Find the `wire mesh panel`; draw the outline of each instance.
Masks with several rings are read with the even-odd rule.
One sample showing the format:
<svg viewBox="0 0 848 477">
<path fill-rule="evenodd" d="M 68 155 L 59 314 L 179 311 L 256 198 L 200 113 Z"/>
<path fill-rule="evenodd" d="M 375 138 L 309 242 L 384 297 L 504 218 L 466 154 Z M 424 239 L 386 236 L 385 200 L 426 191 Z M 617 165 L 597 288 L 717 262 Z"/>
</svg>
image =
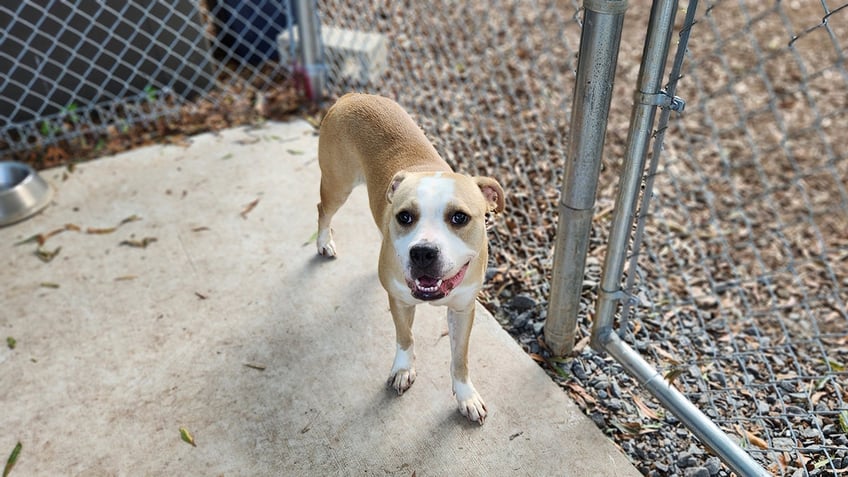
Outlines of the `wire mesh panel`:
<svg viewBox="0 0 848 477">
<path fill-rule="evenodd" d="M 52 0 L 0 3 L 0 153 L 15 156 L 34 150 L 41 154 L 48 146 L 62 143 L 69 149 L 117 135 L 138 132 L 138 127 L 168 130 L 166 120 L 187 122 L 206 100 L 205 109 L 216 109 L 224 115 L 246 115 L 259 96 L 273 93 L 281 84 L 290 89 L 278 60 L 277 35 L 296 23 L 288 0 L 216 0 L 67 2 Z"/>
</svg>

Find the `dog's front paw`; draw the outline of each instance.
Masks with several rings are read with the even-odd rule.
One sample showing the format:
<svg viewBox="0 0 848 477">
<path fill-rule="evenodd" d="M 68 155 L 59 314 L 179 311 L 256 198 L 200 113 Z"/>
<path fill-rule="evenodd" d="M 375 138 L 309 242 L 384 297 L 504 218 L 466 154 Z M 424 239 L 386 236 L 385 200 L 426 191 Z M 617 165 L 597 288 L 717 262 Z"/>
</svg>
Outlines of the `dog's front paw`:
<svg viewBox="0 0 848 477">
<path fill-rule="evenodd" d="M 471 421 L 483 425 L 487 413 L 487 409 L 485 403 L 470 382 L 466 383 L 454 381 L 454 391 L 458 404 L 458 408 L 460 413 Z"/>
<path fill-rule="evenodd" d="M 330 229 L 319 231 L 316 242 L 318 254 L 330 258 L 337 256 L 334 240 Z"/>
<path fill-rule="evenodd" d="M 415 380 L 416 376 L 416 372 L 414 368 L 406 369 L 393 370 L 391 375 L 387 381 L 387 385 L 396 391 L 399 396 L 408 389 L 409 389 Z"/>
</svg>

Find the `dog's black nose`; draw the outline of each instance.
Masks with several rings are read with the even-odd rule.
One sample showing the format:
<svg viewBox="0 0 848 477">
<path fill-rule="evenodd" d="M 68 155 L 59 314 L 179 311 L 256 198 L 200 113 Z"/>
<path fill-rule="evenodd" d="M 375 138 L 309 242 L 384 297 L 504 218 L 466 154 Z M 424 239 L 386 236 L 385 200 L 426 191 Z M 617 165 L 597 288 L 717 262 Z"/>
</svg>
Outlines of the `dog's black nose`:
<svg viewBox="0 0 848 477">
<path fill-rule="evenodd" d="M 410 248 L 410 258 L 413 265 L 414 266 L 419 269 L 425 269 L 433 264 L 438 257 L 439 249 L 431 245 L 418 245 Z"/>
</svg>

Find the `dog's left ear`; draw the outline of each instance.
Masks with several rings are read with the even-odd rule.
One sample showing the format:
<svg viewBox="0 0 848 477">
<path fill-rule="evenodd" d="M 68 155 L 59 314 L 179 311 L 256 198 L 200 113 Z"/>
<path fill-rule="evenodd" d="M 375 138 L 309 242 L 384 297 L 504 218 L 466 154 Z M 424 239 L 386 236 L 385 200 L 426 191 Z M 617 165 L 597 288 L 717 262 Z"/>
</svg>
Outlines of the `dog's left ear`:
<svg viewBox="0 0 848 477">
<path fill-rule="evenodd" d="M 476 176 L 474 179 L 481 191 L 487 203 L 488 209 L 491 212 L 499 213 L 503 211 L 505 206 L 504 193 L 503 189 L 496 180 L 490 177 L 482 176 Z"/>
<path fill-rule="evenodd" d="M 405 171 L 400 171 L 394 175 L 386 192 L 386 197 L 387 200 L 391 205 L 393 196 L 400 184 L 406 177 Z"/>
</svg>

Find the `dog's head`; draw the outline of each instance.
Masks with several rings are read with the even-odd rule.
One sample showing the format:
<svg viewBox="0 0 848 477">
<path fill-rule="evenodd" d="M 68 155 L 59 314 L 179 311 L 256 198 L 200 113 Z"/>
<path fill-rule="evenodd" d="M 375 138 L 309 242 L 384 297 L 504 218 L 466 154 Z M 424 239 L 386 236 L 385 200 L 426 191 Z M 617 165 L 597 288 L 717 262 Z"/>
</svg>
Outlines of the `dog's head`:
<svg viewBox="0 0 848 477">
<path fill-rule="evenodd" d="M 388 228 L 389 237 L 402 267 L 406 284 L 415 299 L 427 301 L 438 300 L 447 296 L 463 282 L 470 267 L 475 272 L 476 288 L 480 285 L 485 264 L 478 261 L 487 257 L 486 224 L 487 214 L 501 212 L 504 207 L 504 193 L 497 181 L 488 177 L 474 177 L 453 173 L 431 172 L 425 173 L 401 172 L 395 175 L 387 192 L 391 221 Z"/>
</svg>

